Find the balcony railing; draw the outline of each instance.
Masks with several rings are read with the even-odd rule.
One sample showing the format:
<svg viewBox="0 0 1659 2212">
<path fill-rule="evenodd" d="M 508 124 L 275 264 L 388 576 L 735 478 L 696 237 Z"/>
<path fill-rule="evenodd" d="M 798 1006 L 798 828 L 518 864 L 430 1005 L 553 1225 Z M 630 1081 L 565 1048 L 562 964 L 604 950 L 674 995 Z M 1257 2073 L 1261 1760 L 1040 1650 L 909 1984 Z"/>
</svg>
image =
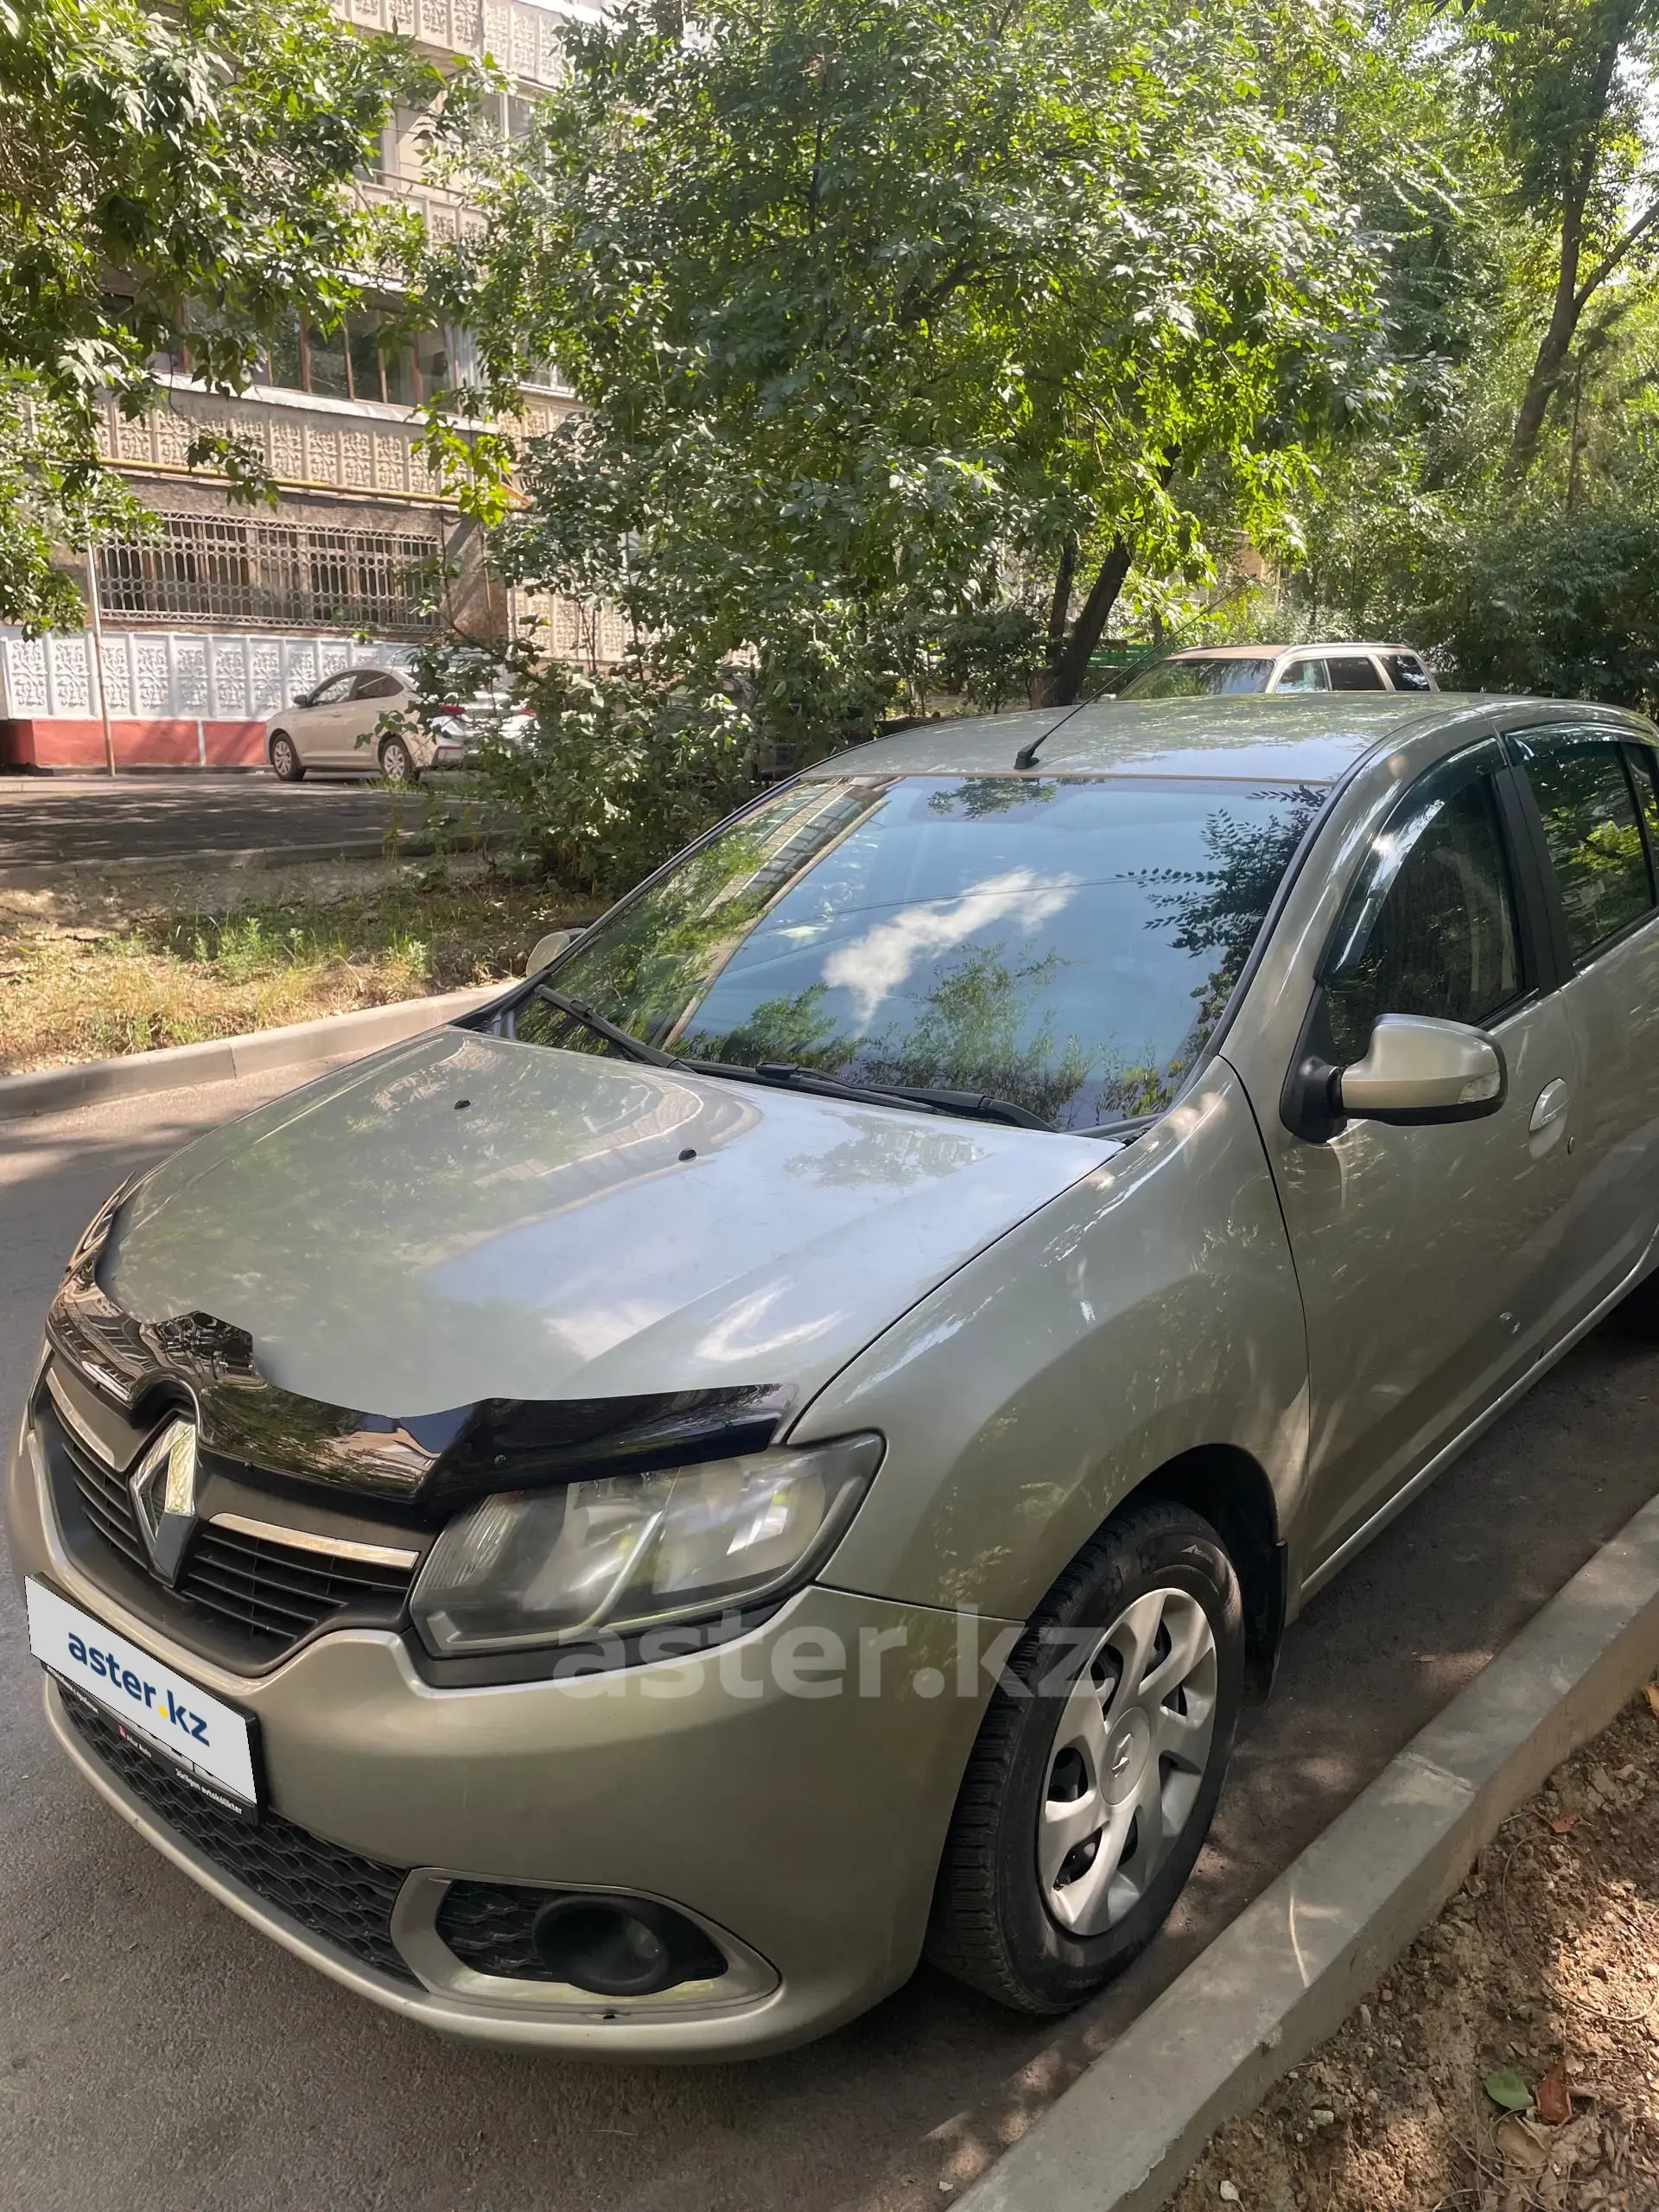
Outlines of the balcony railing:
<svg viewBox="0 0 1659 2212">
<path fill-rule="evenodd" d="M 181 619 L 263 629 L 353 629 L 416 635 L 434 626 L 441 547 L 435 534 L 411 531 L 380 531 L 193 514 L 163 516 L 154 537 L 100 545 L 97 556 L 102 605 L 112 620 L 164 621 Z"/>
<path fill-rule="evenodd" d="M 448 53 L 469 55 L 486 53 L 520 82 L 553 86 L 561 82 L 564 68 L 560 16 L 549 9 L 526 4 L 524 0 L 334 0 L 335 10 L 346 22 L 362 29 L 396 32 Z M 573 10 L 571 13 L 592 15 L 592 10 Z"/>
</svg>

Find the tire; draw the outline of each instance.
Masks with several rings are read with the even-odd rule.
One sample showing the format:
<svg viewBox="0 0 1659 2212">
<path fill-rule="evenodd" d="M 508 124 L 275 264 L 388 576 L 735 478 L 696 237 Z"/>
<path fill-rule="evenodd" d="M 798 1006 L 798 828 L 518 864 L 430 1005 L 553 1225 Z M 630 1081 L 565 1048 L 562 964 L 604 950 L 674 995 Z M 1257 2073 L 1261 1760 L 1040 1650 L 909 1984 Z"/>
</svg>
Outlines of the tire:
<svg viewBox="0 0 1659 2212">
<path fill-rule="evenodd" d="M 379 749 L 378 760 L 381 772 L 387 780 L 402 787 L 413 787 L 418 781 L 420 772 L 404 741 L 394 735 L 384 741 Z"/>
<path fill-rule="evenodd" d="M 268 742 L 268 757 L 271 769 L 277 779 L 288 783 L 298 783 L 305 779 L 306 770 L 292 739 L 286 731 L 273 732 Z"/>
<path fill-rule="evenodd" d="M 1659 1342 L 1659 1274 L 1649 1274 L 1619 1301 L 1610 1319 L 1618 1333 L 1633 1340 L 1649 1344 Z"/>
<path fill-rule="evenodd" d="M 1245 1661 L 1241 1592 L 1232 1562 L 1214 1529 L 1185 1507 L 1155 1500 L 1127 1508 L 1096 1536 L 1057 1582 L 1007 1664 L 968 1763 L 944 1852 L 925 1951 L 934 1964 L 1014 2010 L 1036 2016 L 1063 2012 L 1086 2000 L 1131 1962 L 1161 1925 L 1191 1874 L 1215 1813 L 1236 1728 Z"/>
</svg>

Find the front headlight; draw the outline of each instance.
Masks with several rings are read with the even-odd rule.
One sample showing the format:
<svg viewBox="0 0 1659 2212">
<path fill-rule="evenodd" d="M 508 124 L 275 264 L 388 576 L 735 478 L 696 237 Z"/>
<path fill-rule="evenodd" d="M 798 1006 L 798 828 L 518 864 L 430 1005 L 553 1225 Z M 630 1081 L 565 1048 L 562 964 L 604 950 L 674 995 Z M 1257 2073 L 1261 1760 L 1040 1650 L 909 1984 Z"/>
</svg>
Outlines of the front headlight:
<svg viewBox="0 0 1659 2212">
<path fill-rule="evenodd" d="M 779 1449 L 672 1471 L 575 1481 L 563 1490 L 496 1494 L 448 1525 L 431 1549 L 413 1592 L 414 1624 L 434 1656 L 452 1656 L 571 1642 L 604 1631 L 626 1633 L 766 1600 L 806 1576 L 844 1529 L 882 1457 L 882 1438 L 866 1433 L 823 1444 Z"/>
</svg>

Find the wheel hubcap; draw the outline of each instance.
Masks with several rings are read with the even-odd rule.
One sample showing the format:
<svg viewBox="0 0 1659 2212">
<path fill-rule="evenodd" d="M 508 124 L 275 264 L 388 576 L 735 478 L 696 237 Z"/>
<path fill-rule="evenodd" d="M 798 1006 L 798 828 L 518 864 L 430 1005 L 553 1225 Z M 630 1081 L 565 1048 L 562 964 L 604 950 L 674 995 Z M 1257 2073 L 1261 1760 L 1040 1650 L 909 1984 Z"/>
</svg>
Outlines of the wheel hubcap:
<svg viewBox="0 0 1659 2212">
<path fill-rule="evenodd" d="M 1047 1782 L 1037 1822 L 1037 1867 L 1047 1909 L 1060 1926 L 1077 1936 L 1094 1936 L 1116 1924 L 1140 1901 L 1188 1822 L 1198 1794 L 1214 1735 L 1218 1673 L 1216 1639 L 1201 1603 L 1185 1591 L 1166 1587 L 1136 1599 L 1101 1636 L 1068 1694 L 1050 1749 Z"/>
</svg>

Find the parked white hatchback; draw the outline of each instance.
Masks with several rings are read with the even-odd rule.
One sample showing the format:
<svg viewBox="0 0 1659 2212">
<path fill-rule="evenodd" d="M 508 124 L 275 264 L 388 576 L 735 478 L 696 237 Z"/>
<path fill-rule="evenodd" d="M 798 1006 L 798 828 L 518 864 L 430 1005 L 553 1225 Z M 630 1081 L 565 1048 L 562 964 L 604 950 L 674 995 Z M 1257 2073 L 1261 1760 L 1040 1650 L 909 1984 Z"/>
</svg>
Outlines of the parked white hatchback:
<svg viewBox="0 0 1659 2212">
<path fill-rule="evenodd" d="M 266 749 L 269 764 L 279 781 L 299 782 L 313 769 L 385 779 L 396 784 L 413 785 L 426 769 L 460 764 L 465 749 L 454 709 L 423 721 L 416 717 L 419 697 L 408 674 L 397 669 L 359 667 L 339 671 L 309 691 L 301 694 L 267 721 Z M 399 721 L 381 732 L 383 718 L 397 715 Z"/>
</svg>

